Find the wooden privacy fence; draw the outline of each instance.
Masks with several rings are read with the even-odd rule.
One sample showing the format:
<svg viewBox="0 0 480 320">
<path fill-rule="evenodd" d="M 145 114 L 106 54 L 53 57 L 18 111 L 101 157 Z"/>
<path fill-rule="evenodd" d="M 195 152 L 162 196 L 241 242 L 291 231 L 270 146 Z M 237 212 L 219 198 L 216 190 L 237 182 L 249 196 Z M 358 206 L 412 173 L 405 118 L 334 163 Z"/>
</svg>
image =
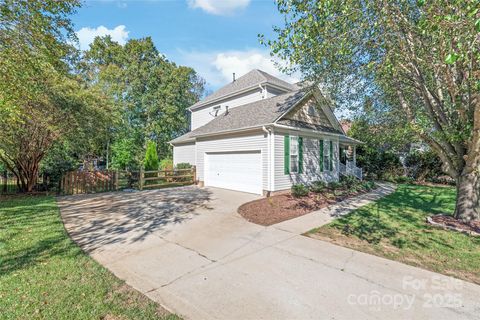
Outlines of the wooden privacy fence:
<svg viewBox="0 0 480 320">
<path fill-rule="evenodd" d="M 148 171 L 141 170 L 139 171 L 73 171 L 65 173 L 62 178 L 60 184 L 60 193 L 65 195 L 70 194 L 79 194 L 105 192 L 126 189 L 137 189 L 142 190 L 145 188 L 157 188 L 193 184 L 196 180 L 196 171 L 194 166 L 190 169 L 176 169 L 170 170 Z"/>
</svg>

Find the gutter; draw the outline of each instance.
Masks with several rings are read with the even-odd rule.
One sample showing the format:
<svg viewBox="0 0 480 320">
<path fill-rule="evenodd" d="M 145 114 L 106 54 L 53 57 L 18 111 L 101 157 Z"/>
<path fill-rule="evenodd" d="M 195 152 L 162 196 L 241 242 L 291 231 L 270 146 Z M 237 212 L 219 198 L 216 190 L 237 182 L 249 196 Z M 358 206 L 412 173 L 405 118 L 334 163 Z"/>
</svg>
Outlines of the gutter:
<svg viewBox="0 0 480 320">
<path fill-rule="evenodd" d="M 267 84 L 272 87 L 282 89 L 287 91 L 284 93 L 292 92 L 291 88 L 289 88 L 273 84 L 267 81 L 262 81 L 264 82 L 261 82 L 246 88 L 242 90 L 236 91 L 227 95 L 222 96 L 214 99 L 210 101 L 197 105 L 194 107 L 192 106 L 188 108 L 189 111 L 193 111 L 201 108 L 210 104 L 214 104 L 228 98 L 250 91 L 254 89 L 258 86 L 262 87 L 262 85 L 266 85 Z"/>
<path fill-rule="evenodd" d="M 341 140 L 348 141 L 357 144 L 364 144 L 364 142 L 348 137 L 345 135 L 333 133 L 323 132 L 325 131 L 319 131 L 311 129 L 300 128 L 283 125 L 275 123 L 274 122 L 273 126 L 279 128 L 288 130 L 293 131 L 308 133 L 320 134 L 333 137 L 338 137 L 340 141 Z"/>
<path fill-rule="evenodd" d="M 261 129 L 265 126 L 259 125 L 254 126 L 246 127 L 243 128 L 231 130 L 232 129 L 223 130 L 210 133 L 200 134 L 186 140 L 183 140 L 179 142 L 176 143 L 179 144 L 195 141 L 199 138 L 212 136 L 221 135 L 228 133 L 238 133 L 252 131 L 257 129 Z M 267 126 L 270 124 L 266 124 L 268 125 L 264 125 Z M 175 142 L 172 143 L 175 144 Z"/>
<path fill-rule="evenodd" d="M 251 131 L 255 130 L 260 129 L 265 132 L 269 132 L 267 127 L 274 128 L 274 127 L 287 130 L 308 133 L 320 134 L 333 137 L 337 137 L 340 139 L 357 144 L 364 144 L 364 142 L 348 137 L 345 135 L 310 129 L 300 128 L 283 125 L 276 123 L 271 123 L 263 125 L 259 125 L 232 130 L 224 130 L 211 133 L 199 134 L 192 138 L 176 143 L 179 144 L 191 142 L 195 142 L 199 138 L 213 136 L 222 135 L 228 133 L 238 133 Z M 170 144 L 175 145 L 175 143 L 169 142 Z"/>
</svg>

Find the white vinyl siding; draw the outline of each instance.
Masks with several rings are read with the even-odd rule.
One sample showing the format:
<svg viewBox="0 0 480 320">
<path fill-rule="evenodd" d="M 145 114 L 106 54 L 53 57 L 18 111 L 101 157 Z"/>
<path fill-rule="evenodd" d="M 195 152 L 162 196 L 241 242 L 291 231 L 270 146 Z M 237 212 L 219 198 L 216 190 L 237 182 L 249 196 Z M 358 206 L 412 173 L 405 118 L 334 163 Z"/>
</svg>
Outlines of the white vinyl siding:
<svg viewBox="0 0 480 320">
<path fill-rule="evenodd" d="M 184 144 L 179 144 L 174 146 L 173 149 L 173 161 L 175 167 L 178 163 L 190 163 L 191 165 L 195 165 L 195 143 L 188 143 Z"/>
<path fill-rule="evenodd" d="M 303 183 L 307 184 L 319 180 L 329 182 L 334 181 L 338 181 L 338 141 L 336 138 L 326 137 L 320 135 L 316 136 L 305 136 L 293 131 L 289 133 L 289 136 L 298 135 L 303 137 L 303 166 L 304 170 L 302 174 L 296 173 L 284 174 L 284 137 L 286 133 L 276 132 L 274 133 L 275 149 L 274 186 L 272 191 L 276 191 L 288 189 L 295 183 Z M 329 150 L 329 140 L 333 141 L 334 152 L 333 165 L 333 170 L 331 171 L 324 170 L 324 172 L 320 172 L 320 153 L 319 140 L 324 139 L 324 150 L 328 148 Z"/>
<path fill-rule="evenodd" d="M 261 151 L 262 179 L 262 188 L 267 191 L 268 185 L 268 163 L 269 159 L 268 154 L 268 139 L 266 133 L 260 130 L 249 133 L 237 134 L 232 134 L 198 139 L 197 142 L 196 154 L 197 164 L 197 175 L 199 180 L 204 182 L 204 170 L 205 154 L 210 153 L 230 152 L 249 151 Z"/>
<path fill-rule="evenodd" d="M 267 98 L 270 98 L 279 95 L 283 94 L 288 91 L 286 91 L 277 89 L 278 88 L 273 88 L 269 86 L 267 86 Z"/>
<path fill-rule="evenodd" d="M 235 97 L 230 98 L 226 100 L 215 102 L 217 103 L 211 103 L 198 109 L 192 111 L 191 118 L 191 131 L 206 124 L 215 118 L 214 116 L 215 114 L 214 108 L 220 106 L 218 113 L 218 115 L 223 114 L 225 111 L 227 105 L 230 109 L 252 102 L 257 101 L 262 99 L 262 91 L 260 88 L 256 88 L 251 91 L 242 94 Z"/>
</svg>

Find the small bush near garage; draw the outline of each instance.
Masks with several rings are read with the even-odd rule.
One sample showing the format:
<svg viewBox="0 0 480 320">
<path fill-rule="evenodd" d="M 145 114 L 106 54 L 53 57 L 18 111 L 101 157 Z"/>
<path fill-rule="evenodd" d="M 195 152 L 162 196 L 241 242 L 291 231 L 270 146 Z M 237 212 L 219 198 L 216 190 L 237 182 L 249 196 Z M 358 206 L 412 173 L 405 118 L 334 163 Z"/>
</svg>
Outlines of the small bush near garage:
<svg viewBox="0 0 480 320">
<path fill-rule="evenodd" d="M 173 170 L 173 160 L 168 158 L 160 161 L 160 170 Z"/>
<path fill-rule="evenodd" d="M 292 186 L 291 189 L 292 196 L 296 198 L 301 197 L 307 196 L 309 194 L 309 190 L 305 185 L 301 184 L 296 184 Z"/>
<path fill-rule="evenodd" d="M 182 170 L 183 169 L 191 169 L 192 167 L 193 166 L 189 163 L 179 163 L 176 165 L 176 169 Z"/>
</svg>

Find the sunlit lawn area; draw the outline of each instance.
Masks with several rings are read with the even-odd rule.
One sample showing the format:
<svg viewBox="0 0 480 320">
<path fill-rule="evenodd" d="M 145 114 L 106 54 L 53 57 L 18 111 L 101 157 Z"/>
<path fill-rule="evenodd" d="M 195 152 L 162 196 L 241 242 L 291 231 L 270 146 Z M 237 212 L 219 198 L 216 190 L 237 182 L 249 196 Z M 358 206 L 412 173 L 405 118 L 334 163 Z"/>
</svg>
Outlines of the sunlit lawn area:
<svg viewBox="0 0 480 320">
<path fill-rule="evenodd" d="M 0 314 L 2 319 L 30 319 L 34 318 L 55 319 L 179 319 L 126 285 L 107 270 L 83 253 L 77 245 L 70 240 L 64 229 L 54 197 L 37 196 L 39 197 L 0 198 Z"/>
<path fill-rule="evenodd" d="M 430 226 L 425 222 L 426 217 L 435 214 L 445 214 L 453 212 L 455 203 L 455 189 L 451 187 L 434 187 L 410 185 L 399 185 L 397 190 L 392 194 L 372 204 L 361 208 L 329 224 L 309 232 L 308 236 L 332 242 L 339 245 L 420 267 L 480 284 L 480 237 L 475 237 L 456 232 L 439 229 Z"/>
</svg>

